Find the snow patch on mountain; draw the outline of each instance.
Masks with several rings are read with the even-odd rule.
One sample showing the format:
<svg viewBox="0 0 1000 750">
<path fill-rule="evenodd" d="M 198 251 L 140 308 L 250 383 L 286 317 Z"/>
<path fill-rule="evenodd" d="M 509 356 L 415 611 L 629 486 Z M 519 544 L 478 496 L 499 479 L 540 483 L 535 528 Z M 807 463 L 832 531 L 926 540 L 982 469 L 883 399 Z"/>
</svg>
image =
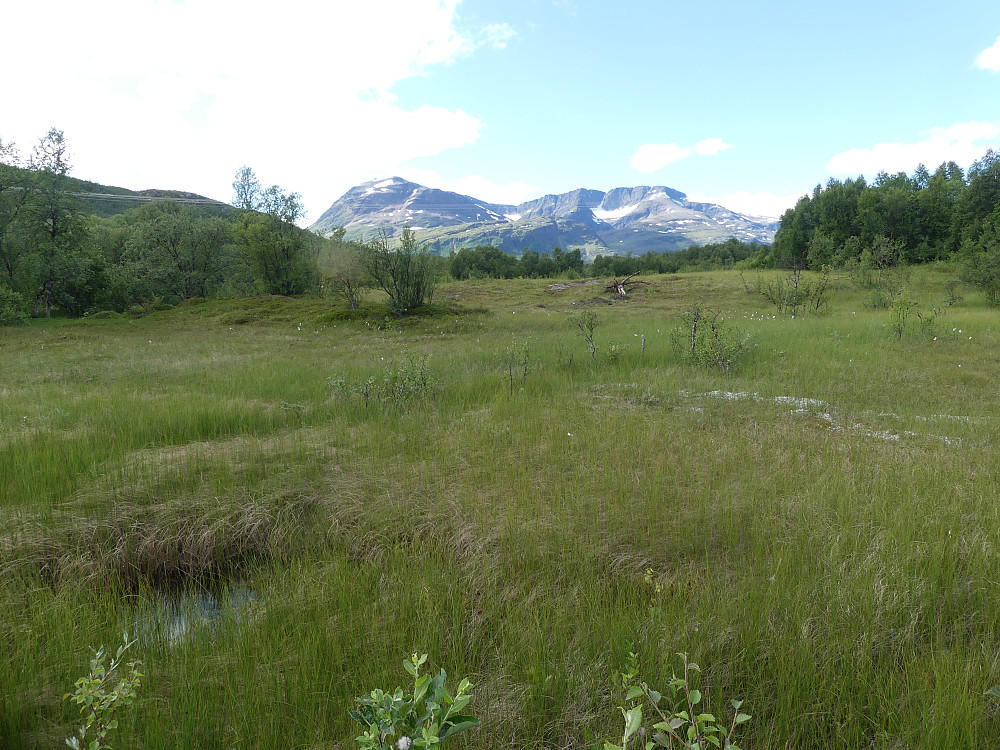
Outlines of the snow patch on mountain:
<svg viewBox="0 0 1000 750">
<path fill-rule="evenodd" d="M 591 209 L 595 217 L 603 221 L 615 220 L 623 217 L 635 211 L 639 206 L 636 204 L 612 210 L 603 210 L 600 208 Z"/>
</svg>

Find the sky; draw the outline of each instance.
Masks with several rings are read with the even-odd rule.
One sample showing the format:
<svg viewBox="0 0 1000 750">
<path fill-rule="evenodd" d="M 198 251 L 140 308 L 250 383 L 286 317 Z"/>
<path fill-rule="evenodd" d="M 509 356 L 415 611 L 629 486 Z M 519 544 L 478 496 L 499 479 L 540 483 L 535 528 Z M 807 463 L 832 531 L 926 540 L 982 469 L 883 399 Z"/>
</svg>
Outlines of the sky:
<svg viewBox="0 0 1000 750">
<path fill-rule="evenodd" d="M 752 215 L 776 216 L 826 180 L 904 171 L 952 160 L 966 168 L 990 148 L 1000 148 L 1000 2 L 965 0 L 952 4 L 914 0 L 845 0 L 835 3 L 643 0 L 327 0 L 12 0 L 0 14 L 6 72 L 0 92 L 0 142 L 14 142 L 24 156 L 52 126 L 66 133 L 75 177 L 122 187 L 186 190 L 229 202 L 235 170 L 248 164 L 263 184 L 301 193 L 309 224 L 351 186 L 392 175 L 506 205 L 579 188 L 661 185 Z"/>
</svg>

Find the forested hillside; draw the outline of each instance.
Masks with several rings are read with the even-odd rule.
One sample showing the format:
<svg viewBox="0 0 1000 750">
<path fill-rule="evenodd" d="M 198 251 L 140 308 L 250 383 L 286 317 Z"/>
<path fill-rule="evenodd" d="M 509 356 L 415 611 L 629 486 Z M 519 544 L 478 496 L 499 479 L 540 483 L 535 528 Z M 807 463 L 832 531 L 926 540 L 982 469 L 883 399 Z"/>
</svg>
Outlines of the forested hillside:
<svg viewBox="0 0 1000 750">
<path fill-rule="evenodd" d="M 148 308 L 198 297 L 246 296 L 260 293 L 299 294 L 317 285 L 320 255 L 332 243 L 294 225 L 302 213 L 300 197 L 277 186 L 262 188 L 249 168 L 239 171 L 236 185 L 242 186 L 242 203 L 235 207 L 181 191 L 152 190 L 136 192 L 72 178 L 65 134 L 53 129 L 40 139 L 29 156 L 22 156 L 13 145 L 0 142 L 0 319 L 10 320 L 25 316 L 78 315 L 104 311 L 121 312 L 137 306 Z"/>
</svg>

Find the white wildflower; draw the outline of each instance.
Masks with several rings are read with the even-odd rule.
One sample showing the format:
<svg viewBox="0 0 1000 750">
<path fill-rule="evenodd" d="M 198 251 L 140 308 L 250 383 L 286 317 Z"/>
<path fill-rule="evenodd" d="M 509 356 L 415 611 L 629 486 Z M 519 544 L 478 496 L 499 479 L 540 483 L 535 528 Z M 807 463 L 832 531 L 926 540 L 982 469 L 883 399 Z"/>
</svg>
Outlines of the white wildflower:
<svg viewBox="0 0 1000 750">
<path fill-rule="evenodd" d="M 397 741 L 396 746 L 399 750 L 410 750 L 412 743 L 411 738 L 404 736 Z"/>
</svg>

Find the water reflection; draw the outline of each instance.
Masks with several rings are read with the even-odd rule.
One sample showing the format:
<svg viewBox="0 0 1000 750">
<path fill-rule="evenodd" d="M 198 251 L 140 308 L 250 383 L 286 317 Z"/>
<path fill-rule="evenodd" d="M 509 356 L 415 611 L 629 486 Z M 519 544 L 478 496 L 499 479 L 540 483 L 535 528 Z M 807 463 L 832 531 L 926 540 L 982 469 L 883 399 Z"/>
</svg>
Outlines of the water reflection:
<svg viewBox="0 0 1000 750">
<path fill-rule="evenodd" d="M 219 626 L 226 622 L 243 622 L 251 618 L 258 606 L 256 593 L 246 586 L 231 585 L 217 590 L 199 589 L 166 595 L 161 598 L 160 605 L 152 615 L 137 620 L 135 632 L 140 640 L 150 644 L 158 642 L 168 645 L 174 645 L 204 631 L 214 640 Z"/>
</svg>

